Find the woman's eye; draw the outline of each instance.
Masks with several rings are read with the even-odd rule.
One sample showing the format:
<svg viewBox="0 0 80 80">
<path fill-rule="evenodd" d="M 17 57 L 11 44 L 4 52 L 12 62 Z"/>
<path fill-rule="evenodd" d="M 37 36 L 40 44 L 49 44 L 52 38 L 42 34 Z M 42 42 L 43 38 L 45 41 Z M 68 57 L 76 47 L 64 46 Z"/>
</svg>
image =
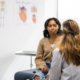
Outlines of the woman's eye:
<svg viewBox="0 0 80 80">
<path fill-rule="evenodd" d="M 53 26 L 51 25 L 47 26 L 49 27 Z"/>
<path fill-rule="evenodd" d="M 56 27 L 55 23 L 54 25 L 49 25 L 49 27 L 53 27 L 51 26 Z"/>
</svg>

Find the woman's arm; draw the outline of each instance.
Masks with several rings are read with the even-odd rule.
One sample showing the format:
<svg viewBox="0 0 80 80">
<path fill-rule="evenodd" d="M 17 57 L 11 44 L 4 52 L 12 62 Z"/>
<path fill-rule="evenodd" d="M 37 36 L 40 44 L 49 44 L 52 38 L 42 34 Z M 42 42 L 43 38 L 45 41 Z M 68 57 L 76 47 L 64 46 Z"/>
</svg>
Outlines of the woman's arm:
<svg viewBox="0 0 80 80">
<path fill-rule="evenodd" d="M 35 60 L 36 67 L 39 69 L 43 69 L 46 65 L 46 64 L 43 59 L 44 53 L 43 43 L 43 39 L 41 39 L 38 46 L 37 51 L 37 52 Z"/>
</svg>

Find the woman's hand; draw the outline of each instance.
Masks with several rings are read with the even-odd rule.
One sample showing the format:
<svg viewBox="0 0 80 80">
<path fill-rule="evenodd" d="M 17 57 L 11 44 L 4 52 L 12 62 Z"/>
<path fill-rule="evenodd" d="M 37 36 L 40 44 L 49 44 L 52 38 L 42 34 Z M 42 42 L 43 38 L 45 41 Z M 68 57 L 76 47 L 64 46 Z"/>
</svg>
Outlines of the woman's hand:
<svg viewBox="0 0 80 80">
<path fill-rule="evenodd" d="M 46 66 L 41 69 L 44 73 L 48 73 L 48 67 Z"/>
</svg>

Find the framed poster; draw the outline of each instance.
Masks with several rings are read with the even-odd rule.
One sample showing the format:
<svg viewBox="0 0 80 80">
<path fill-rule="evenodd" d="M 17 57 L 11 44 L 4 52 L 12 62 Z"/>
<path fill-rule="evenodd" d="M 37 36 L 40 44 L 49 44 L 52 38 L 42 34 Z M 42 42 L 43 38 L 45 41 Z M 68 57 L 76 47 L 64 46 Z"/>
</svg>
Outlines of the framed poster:
<svg viewBox="0 0 80 80">
<path fill-rule="evenodd" d="M 16 0 L 16 11 L 17 9 L 16 14 L 17 17 L 16 18 L 17 23 L 21 25 L 21 24 L 25 25 L 26 24 L 36 24 L 42 21 L 40 20 L 43 20 L 44 16 L 44 5 L 45 7 L 44 2 L 43 0 L 37 0 L 39 1 L 35 0 L 30 1 L 32 0 Z"/>
</svg>

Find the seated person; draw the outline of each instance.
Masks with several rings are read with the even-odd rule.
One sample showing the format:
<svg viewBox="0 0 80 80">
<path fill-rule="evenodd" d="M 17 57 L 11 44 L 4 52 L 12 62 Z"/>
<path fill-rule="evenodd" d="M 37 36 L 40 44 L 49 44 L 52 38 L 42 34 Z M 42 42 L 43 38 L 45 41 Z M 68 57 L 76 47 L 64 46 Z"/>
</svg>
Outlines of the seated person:
<svg viewBox="0 0 80 80">
<path fill-rule="evenodd" d="M 60 43 L 62 35 L 61 37 L 61 35 L 62 31 L 61 33 L 61 25 L 58 19 L 56 18 L 50 18 L 48 19 L 47 19 L 44 25 L 44 32 L 43 33 L 44 37 L 40 40 L 39 45 L 37 51 L 36 58 L 35 59 L 35 63 L 37 68 L 37 72 L 35 73 L 34 80 L 43 80 L 48 79 L 48 75 L 47 77 L 50 67 L 50 66 L 52 55 L 52 50 L 56 49 L 54 48 L 57 47 L 58 44 Z"/>
<path fill-rule="evenodd" d="M 57 47 L 53 52 L 53 56 L 51 64 L 50 72 L 49 74 L 50 80 L 80 80 L 80 38 L 79 27 L 77 23 L 75 22 L 77 21 L 71 20 L 66 20 L 63 24 L 63 31 L 64 33 L 62 41 L 58 49 Z"/>
</svg>

